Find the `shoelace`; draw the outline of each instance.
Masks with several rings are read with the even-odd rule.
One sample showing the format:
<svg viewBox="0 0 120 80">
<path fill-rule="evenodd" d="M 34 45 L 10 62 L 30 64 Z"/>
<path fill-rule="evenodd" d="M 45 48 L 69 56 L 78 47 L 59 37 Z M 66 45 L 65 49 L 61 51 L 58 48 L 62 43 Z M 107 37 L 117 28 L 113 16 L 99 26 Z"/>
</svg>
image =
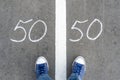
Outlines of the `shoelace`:
<svg viewBox="0 0 120 80">
<path fill-rule="evenodd" d="M 46 66 L 46 64 L 40 64 L 38 67 L 38 72 L 39 74 L 43 74 L 47 73 Z"/>
<path fill-rule="evenodd" d="M 84 65 L 80 65 L 79 63 L 74 63 L 74 65 L 72 71 L 73 73 L 77 73 L 79 76 L 82 70 L 83 66 Z"/>
</svg>

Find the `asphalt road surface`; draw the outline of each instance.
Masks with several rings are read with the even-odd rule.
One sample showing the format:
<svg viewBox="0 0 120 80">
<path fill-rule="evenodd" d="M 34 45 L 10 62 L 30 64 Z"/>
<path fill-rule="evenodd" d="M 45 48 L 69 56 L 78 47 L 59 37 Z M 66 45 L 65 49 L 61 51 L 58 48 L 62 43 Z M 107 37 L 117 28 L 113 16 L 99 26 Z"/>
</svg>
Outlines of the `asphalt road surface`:
<svg viewBox="0 0 120 80">
<path fill-rule="evenodd" d="M 0 0 L 0 80 L 34 80 L 36 79 L 35 72 L 35 63 L 36 59 L 40 56 L 42 56 L 46 57 L 49 63 L 50 69 L 49 73 L 52 78 L 54 78 L 55 68 L 55 24 L 55 1 L 53 0 L 9 0 Z M 47 25 L 47 32 L 45 32 L 46 28 Z M 37 39 L 39 39 L 42 37 L 42 36 L 44 37 L 40 40 Z M 23 39 L 24 36 L 26 36 L 27 37 Z M 30 34 L 30 40 L 29 37 L 29 32 Z M 30 29 L 31 27 L 31 31 L 30 33 Z M 22 26 L 22 28 L 20 27 L 19 26 Z M 17 28 L 16 29 L 16 30 L 13 29 Z M 42 35 L 45 34 L 45 36 Z M 26 30 L 26 35 L 25 33 Z M 37 40 L 39 41 L 34 41 Z M 33 24 L 33 28 L 32 26 Z M 24 30 L 25 28 L 25 32 Z"/>
<path fill-rule="evenodd" d="M 35 67 L 35 63 L 36 59 L 40 56 L 42 56 L 46 57 L 49 63 L 49 73 L 52 78 L 55 79 L 55 0 L 4 0 L 0 0 L 0 80 L 34 80 L 36 79 L 34 67 Z M 72 61 L 73 63 L 74 58 L 80 55 L 84 57 L 86 61 L 86 74 L 84 80 L 119 80 L 120 78 L 119 73 L 120 75 L 120 67 L 119 69 L 120 63 L 120 24 L 119 26 L 120 20 L 120 0 L 66 0 L 67 20 L 67 77 L 70 75 L 72 66 Z"/>
<path fill-rule="evenodd" d="M 84 57 L 85 57 L 87 67 L 86 74 L 84 80 L 119 80 L 120 78 L 119 74 L 120 74 L 120 50 L 120 7 L 120 0 L 67 0 L 67 43 L 67 65 L 68 77 L 70 74 L 71 70 L 71 66 L 73 61 L 75 57 L 80 55 Z M 71 30 L 71 28 L 76 20 L 77 22 L 77 20 L 81 22 L 87 20 L 86 22 L 82 23 L 77 23 Z M 95 39 L 94 38 L 100 33 L 99 37 Z M 80 38 L 83 32 L 83 37 L 80 39 Z M 75 41 L 72 40 L 76 40 L 79 39 L 81 40 Z M 81 30 L 82 32 L 78 31 Z M 78 29 L 75 28 L 77 27 Z M 88 30 L 88 35 L 87 33 Z M 102 31 L 101 33 L 99 32 Z"/>
</svg>

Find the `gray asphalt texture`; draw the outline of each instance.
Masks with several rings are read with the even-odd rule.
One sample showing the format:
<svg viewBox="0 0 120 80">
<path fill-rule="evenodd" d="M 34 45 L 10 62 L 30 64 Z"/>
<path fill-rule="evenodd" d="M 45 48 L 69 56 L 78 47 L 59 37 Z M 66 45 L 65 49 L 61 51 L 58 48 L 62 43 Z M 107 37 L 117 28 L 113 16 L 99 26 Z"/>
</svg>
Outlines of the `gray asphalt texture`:
<svg viewBox="0 0 120 80">
<path fill-rule="evenodd" d="M 55 44 L 55 1 L 53 0 L 0 0 L 0 80 L 36 80 L 35 71 L 35 63 L 36 59 L 40 56 L 42 56 L 46 57 L 49 63 L 50 68 L 49 71 L 50 76 L 54 79 L 55 67 Z M 20 26 L 22 26 L 26 29 L 27 33 L 28 33 L 31 26 L 34 22 L 40 19 L 44 21 L 47 25 L 48 26 L 48 30 L 46 35 L 41 41 L 34 43 L 30 41 L 29 42 L 28 35 L 25 40 L 25 41 L 18 43 L 13 42 L 9 39 L 16 39 L 18 40 L 23 38 L 24 34 L 23 30 L 19 29 L 15 31 L 14 30 L 14 29 L 20 19 L 21 20 L 26 21 L 30 19 L 33 19 L 33 21 L 26 24 L 20 23 L 19 27 Z M 42 23 L 37 23 L 34 27 L 31 33 L 31 38 L 33 39 L 37 39 L 43 35 L 44 31 L 44 27 Z"/>
<path fill-rule="evenodd" d="M 67 41 L 67 66 L 68 76 L 70 75 L 71 71 L 71 66 L 74 59 L 76 57 L 80 55 L 84 57 L 86 61 L 87 68 L 85 78 L 84 76 L 84 80 L 120 80 L 120 39 L 120 0 L 67 0 Z M 99 19 L 102 22 L 103 26 L 103 31 L 99 38 L 94 41 L 89 40 L 86 36 L 86 33 L 88 26 L 95 18 Z M 85 20 L 88 19 L 88 22 L 84 24 L 78 24 L 76 27 L 80 28 L 83 31 L 84 35 L 82 39 L 78 42 L 73 42 L 69 41 L 70 38 L 75 39 L 77 39 L 80 35 L 78 31 L 72 30 L 71 31 L 71 27 L 76 20 L 83 21 Z M 91 28 L 89 33 L 90 37 L 95 37 L 97 33 L 98 33 L 100 29 L 100 25 L 97 23 L 95 23 Z"/>
<path fill-rule="evenodd" d="M 0 80 L 34 80 L 36 79 L 35 72 L 35 63 L 36 59 L 40 56 L 42 56 L 46 57 L 49 63 L 49 74 L 54 80 L 55 76 L 55 22 L 55 0 L 4 0 L 0 0 Z M 120 0 L 67 0 L 67 77 L 71 74 L 72 63 L 75 58 L 76 57 L 80 55 L 84 57 L 86 61 L 86 67 L 87 65 L 86 74 L 83 80 L 120 80 L 120 50 L 119 52 L 120 46 L 120 27 L 119 22 L 120 24 Z M 19 30 L 14 31 L 14 29 L 19 20 L 28 21 L 26 20 L 33 19 L 30 23 L 24 24 L 21 23 L 20 26 L 22 26 L 26 29 L 27 33 L 28 33 L 31 26 L 35 21 L 40 19 L 44 21 L 47 25 L 48 26 L 48 30 L 46 35 L 41 41 L 34 43 L 30 41 L 29 40 L 27 35 L 26 39 L 22 42 L 18 43 L 13 42 L 10 40 L 11 38 L 20 40 L 19 39 L 23 38 L 24 34 L 23 30 L 17 29 Z M 86 36 L 86 32 L 89 25 L 95 18 L 99 19 L 102 23 L 103 25 L 103 31 L 99 38 L 93 41 L 89 40 Z M 71 28 L 73 24 L 76 20 L 83 21 L 85 20 L 88 19 L 88 22 L 84 24 L 78 24 L 76 27 L 80 28 L 83 32 L 84 36 L 81 40 L 77 42 L 73 42 L 69 41 L 70 38 L 75 39 L 77 39 L 80 35 L 78 31 L 72 30 L 71 29 Z M 44 32 L 44 28 L 43 24 L 39 23 L 37 24 L 36 24 L 31 33 L 31 38 L 33 39 L 37 39 L 41 36 L 42 36 Z M 96 36 L 100 29 L 100 25 L 96 22 L 91 28 L 89 34 L 92 37 Z"/>
</svg>

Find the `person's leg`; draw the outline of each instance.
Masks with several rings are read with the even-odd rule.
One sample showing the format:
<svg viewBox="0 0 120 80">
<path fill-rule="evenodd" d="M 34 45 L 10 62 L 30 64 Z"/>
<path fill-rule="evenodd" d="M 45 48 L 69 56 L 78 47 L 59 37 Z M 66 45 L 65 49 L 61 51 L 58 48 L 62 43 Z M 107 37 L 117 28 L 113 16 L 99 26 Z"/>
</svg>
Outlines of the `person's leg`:
<svg viewBox="0 0 120 80">
<path fill-rule="evenodd" d="M 47 74 L 43 74 L 45 75 L 41 75 L 36 79 L 39 80 L 52 80 L 50 76 Z"/>
<path fill-rule="evenodd" d="M 35 65 L 36 75 L 37 80 L 52 80 L 50 76 L 48 74 L 48 70 L 49 66 L 47 60 L 43 57 L 42 56 L 38 58 Z"/>
<path fill-rule="evenodd" d="M 78 75 L 74 73 L 72 73 L 68 79 L 69 80 L 79 80 Z M 80 80 L 81 80 L 81 79 L 80 78 Z"/>
<path fill-rule="evenodd" d="M 82 80 L 84 76 L 86 70 L 86 66 L 84 58 L 80 56 L 78 56 L 74 61 L 72 65 L 72 73 L 68 79 L 69 80 Z"/>
</svg>

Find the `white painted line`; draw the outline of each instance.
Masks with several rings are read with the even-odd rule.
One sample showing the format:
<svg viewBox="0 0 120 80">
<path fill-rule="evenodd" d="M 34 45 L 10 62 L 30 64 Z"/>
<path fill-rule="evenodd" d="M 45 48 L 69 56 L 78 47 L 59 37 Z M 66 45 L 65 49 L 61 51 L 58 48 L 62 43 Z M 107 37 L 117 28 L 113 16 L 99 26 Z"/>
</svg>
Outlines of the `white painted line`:
<svg viewBox="0 0 120 80">
<path fill-rule="evenodd" d="M 56 0 L 56 5 L 55 3 L 56 7 L 54 8 L 56 8 L 55 12 L 56 11 L 55 15 L 56 13 L 56 23 L 55 27 L 56 25 L 55 34 L 55 47 L 56 45 L 55 50 L 55 80 L 66 80 L 66 0 Z"/>
</svg>

